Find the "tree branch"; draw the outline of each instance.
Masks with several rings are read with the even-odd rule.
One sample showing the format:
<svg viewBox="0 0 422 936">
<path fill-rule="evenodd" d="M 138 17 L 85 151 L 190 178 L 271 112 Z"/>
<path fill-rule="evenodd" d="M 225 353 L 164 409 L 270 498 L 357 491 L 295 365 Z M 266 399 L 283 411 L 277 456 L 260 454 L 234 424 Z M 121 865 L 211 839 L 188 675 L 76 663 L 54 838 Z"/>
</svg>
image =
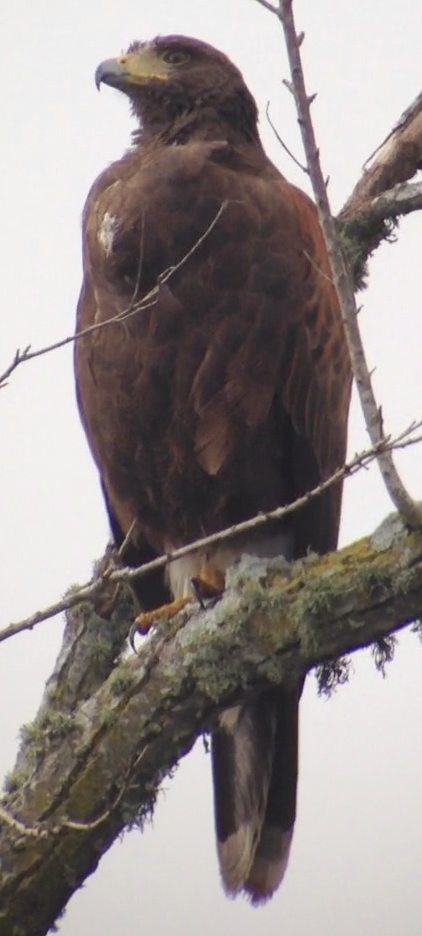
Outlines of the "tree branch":
<svg viewBox="0 0 422 936">
<path fill-rule="evenodd" d="M 387 137 L 367 161 L 366 166 L 373 159 L 372 163 L 364 172 L 342 210 L 340 218 L 347 217 L 359 211 L 370 201 L 382 193 L 393 188 L 399 183 L 405 182 L 412 178 L 422 166 L 422 92 L 403 113 Z"/>
<path fill-rule="evenodd" d="M 422 604 L 422 535 L 407 532 L 396 514 L 392 516 L 369 538 L 323 558 L 314 556 L 290 565 L 281 559 L 266 563 L 247 557 L 229 573 L 226 593 L 215 607 L 204 612 L 186 610 L 170 622 L 164 622 L 146 641 L 139 655 L 113 665 L 111 650 L 108 655 L 109 676 L 89 687 L 88 695 L 52 713 L 44 705 L 34 724 L 26 727 L 26 737 L 0 813 L 0 936 L 7 936 L 23 927 L 26 936 L 44 935 L 73 892 L 94 869 L 100 856 L 127 824 L 141 824 L 150 812 L 162 778 L 190 748 L 200 731 L 212 725 L 217 710 L 240 700 L 243 694 L 274 683 L 291 687 L 303 672 L 328 659 L 358 649 L 416 619 Z M 75 623 L 78 631 L 92 628 L 93 607 L 88 602 Z M 93 649 L 85 658 L 87 673 L 92 665 Z M 52 679 L 47 696 L 57 703 Z M 68 644 L 70 657 L 78 652 L 72 640 Z M 56 685 L 63 683 L 58 672 Z"/>
<path fill-rule="evenodd" d="M 94 324 L 70 336 L 64 338 L 48 346 L 32 351 L 30 344 L 22 351 L 17 349 L 13 359 L 6 369 L 0 375 L 0 389 L 7 385 L 8 378 L 20 364 L 49 353 L 76 341 L 93 332 L 120 322 L 131 316 L 145 311 L 155 304 L 161 287 L 166 284 L 169 280 L 190 258 L 194 254 L 211 232 L 228 206 L 228 201 L 224 200 L 220 205 L 215 216 L 203 233 L 192 246 L 175 265 L 165 270 L 160 274 L 154 287 L 138 301 L 132 300 L 128 307 L 111 318 Z M 138 283 L 134 291 L 136 296 Z"/>
<path fill-rule="evenodd" d="M 257 0 L 257 2 L 267 10 L 272 13 L 278 16 L 279 12 L 279 11 L 277 7 L 272 5 L 268 0 Z"/>
<path fill-rule="evenodd" d="M 199 539 L 148 562 L 139 567 L 116 568 L 115 558 L 121 555 L 130 537 L 129 532 L 117 554 L 112 549 L 108 554 L 108 563 L 102 561 L 92 580 L 80 587 L 71 589 L 62 599 L 18 622 L 10 624 L 0 631 L 0 643 L 27 630 L 32 630 L 34 626 L 76 606 L 87 600 L 93 598 L 102 590 L 104 583 L 116 584 L 140 578 L 189 554 L 227 540 L 275 520 L 280 520 L 302 508 L 329 488 L 343 479 L 350 477 L 360 469 L 368 466 L 380 453 L 407 447 L 422 442 L 422 437 L 409 435 L 421 426 L 422 422 L 415 422 L 394 439 L 385 436 L 374 446 L 360 453 L 329 477 L 314 488 L 294 501 L 271 511 L 263 512 L 249 519 Z"/>
<path fill-rule="evenodd" d="M 303 36 L 297 34 L 293 14 L 293 0 L 280 0 L 280 17 L 283 27 L 291 74 L 291 89 L 294 95 L 302 138 L 319 217 L 325 240 L 334 284 L 337 292 L 355 379 L 368 433 L 373 445 L 377 445 L 384 437 L 384 432 L 381 411 L 376 402 L 357 319 L 357 311 L 351 277 L 344 255 L 336 224 L 331 212 L 327 191 L 322 172 L 310 111 L 314 97 L 307 94 L 301 60 L 300 47 Z M 397 471 L 391 452 L 380 451 L 377 460 L 387 490 L 394 504 L 409 525 L 415 527 L 422 524 L 422 512 L 409 495 Z"/>
<path fill-rule="evenodd" d="M 364 285 L 367 273 L 367 259 L 380 245 L 385 240 L 389 241 L 393 238 L 400 217 L 422 208 L 422 182 L 413 183 L 399 182 L 392 188 L 365 202 L 361 206 L 352 211 L 343 209 L 339 216 L 338 222 L 342 240 L 351 268 L 354 282 L 356 289 Z"/>
<path fill-rule="evenodd" d="M 422 209 L 422 182 L 408 183 L 400 182 L 392 188 L 385 191 L 365 204 L 358 217 L 374 222 L 389 219 L 394 219 L 400 216 L 404 216 L 414 211 Z"/>
</svg>

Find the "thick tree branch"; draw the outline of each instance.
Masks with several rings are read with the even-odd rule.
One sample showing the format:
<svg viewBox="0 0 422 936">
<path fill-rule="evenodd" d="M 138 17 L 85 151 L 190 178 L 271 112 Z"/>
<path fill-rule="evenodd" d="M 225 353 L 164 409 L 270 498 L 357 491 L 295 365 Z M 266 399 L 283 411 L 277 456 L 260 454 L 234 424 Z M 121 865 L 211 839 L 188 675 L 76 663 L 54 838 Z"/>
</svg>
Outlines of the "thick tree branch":
<svg viewBox="0 0 422 936">
<path fill-rule="evenodd" d="M 369 200 L 350 214 L 343 209 L 338 220 L 341 237 L 351 269 L 354 283 L 357 288 L 365 285 L 368 258 L 384 240 L 388 241 L 394 238 L 399 218 L 412 212 L 422 209 L 422 182 L 408 183 L 399 182 L 392 188 Z"/>
<path fill-rule="evenodd" d="M 360 217 L 366 216 L 368 220 L 379 221 L 397 218 L 399 215 L 404 216 L 414 211 L 422 209 L 422 182 L 417 182 L 413 183 L 399 183 L 392 188 L 382 193 L 371 201 L 364 209 Z"/>
<path fill-rule="evenodd" d="M 403 113 L 385 140 L 370 158 L 370 165 L 365 170 L 341 212 L 341 218 L 347 217 L 359 211 L 377 196 L 414 177 L 417 171 L 422 168 L 422 92 Z"/>
<path fill-rule="evenodd" d="M 53 713 L 44 705 L 34 725 L 26 727 L 26 738 L 0 814 L 0 936 L 11 936 L 24 927 L 25 936 L 43 936 L 76 888 L 95 867 L 99 857 L 126 825 L 141 823 L 151 808 L 162 778 L 190 748 L 199 732 L 211 724 L 218 709 L 239 700 L 243 693 L 275 682 L 290 687 L 304 671 L 327 659 L 364 646 L 418 617 L 422 602 L 422 535 L 407 532 L 395 514 L 371 537 L 324 558 L 313 556 L 291 565 L 279 560 L 266 564 L 248 557 L 229 575 L 228 588 L 219 604 L 205 612 L 184 612 L 175 620 L 163 624 L 145 643 L 140 654 L 114 665 L 115 647 L 108 652 L 108 678 L 89 684 L 83 700 L 76 703 L 77 694 Z M 89 603 L 78 615 L 76 630 L 92 629 L 93 608 Z M 57 706 L 62 678 L 50 681 L 49 698 Z M 75 640 L 68 643 L 68 665 L 77 652 Z M 89 672 L 95 649 L 86 654 L 84 665 Z"/>
</svg>

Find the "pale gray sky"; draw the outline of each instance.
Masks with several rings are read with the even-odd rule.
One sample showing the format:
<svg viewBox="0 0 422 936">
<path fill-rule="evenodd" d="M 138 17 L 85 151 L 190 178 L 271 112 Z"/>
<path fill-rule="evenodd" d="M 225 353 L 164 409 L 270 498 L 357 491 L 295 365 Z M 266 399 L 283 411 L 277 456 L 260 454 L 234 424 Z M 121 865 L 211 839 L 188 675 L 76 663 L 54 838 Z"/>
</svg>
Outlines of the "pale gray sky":
<svg viewBox="0 0 422 936">
<path fill-rule="evenodd" d="M 422 862 L 421 747 L 422 697 L 422 650 L 414 637 L 403 638 L 388 680 L 382 681 L 366 654 L 355 659 L 356 677 L 328 703 L 316 699 L 314 682 L 310 679 L 302 705 L 299 816 L 289 869 L 283 886 L 269 905 L 256 911 L 243 901 L 228 902 L 221 891 L 215 857 L 209 764 L 199 744 L 161 795 L 152 828 L 129 835 L 111 850 L 85 888 L 75 896 L 59 926 L 60 936 L 128 936 L 170 930 L 177 936 L 213 936 L 217 930 L 233 936 L 252 936 L 264 926 L 267 933 L 291 936 L 415 934 L 420 931 L 420 870 Z M 2 315 L 0 371 L 20 345 L 39 347 L 71 333 L 81 276 L 80 211 L 94 177 L 128 145 L 131 124 L 125 97 L 108 89 L 96 93 L 92 74 L 100 60 L 120 52 L 132 39 L 176 32 L 197 36 L 219 46 L 240 66 L 262 109 L 270 98 L 272 115 L 286 142 L 301 155 L 292 99 L 280 81 L 288 73 L 278 21 L 251 0 L 157 0 L 153 2 L 78 0 L 65 4 L 47 0 L 20 0 L 8 6 L 8 20 L 1 32 L 2 112 Z M 1 521 L 1 626 L 57 598 L 71 582 L 84 581 L 104 547 L 108 530 L 97 478 L 79 423 L 74 398 L 70 348 L 21 366 L 0 398 L 0 430 L 2 442 Z M 354 184 L 363 163 L 421 87 L 420 0 L 321 0 L 296 3 L 298 27 L 307 31 L 304 52 L 310 90 L 319 92 L 314 113 L 334 207 L 339 207 Z M 376 389 L 388 430 L 397 432 L 422 415 L 421 320 L 422 270 L 421 266 L 422 216 L 403 221 L 397 245 L 385 245 L 371 263 L 370 287 L 362 296 L 361 321 Z M 59 645 L 62 623 L 58 619 L 0 646 L 0 774 L 12 766 L 19 725 L 32 717 Z M 375 467 L 346 485 L 342 538 L 343 544 L 371 530 L 391 508 Z M 288 177 L 305 188 L 307 180 L 279 148 L 263 117 L 262 132 L 269 153 Z M 402 454 L 398 460 L 413 494 L 422 499 L 421 448 Z M 366 434 L 356 405 L 351 418 L 350 453 L 366 446 Z"/>
</svg>

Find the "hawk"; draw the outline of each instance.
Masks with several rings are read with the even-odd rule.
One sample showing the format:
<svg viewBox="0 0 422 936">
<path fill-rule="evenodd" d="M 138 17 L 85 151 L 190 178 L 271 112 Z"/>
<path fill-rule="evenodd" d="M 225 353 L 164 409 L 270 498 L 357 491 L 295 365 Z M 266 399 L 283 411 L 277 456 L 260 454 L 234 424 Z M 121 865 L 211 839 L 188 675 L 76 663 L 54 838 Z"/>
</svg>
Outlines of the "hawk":
<svg viewBox="0 0 422 936">
<path fill-rule="evenodd" d="M 130 150 L 101 174 L 90 189 L 83 216 L 83 283 L 77 313 L 77 333 L 86 332 L 75 344 L 77 398 L 84 428 L 98 469 L 114 539 L 119 546 L 130 532 L 127 559 L 134 566 L 223 528 L 294 500 L 344 464 L 351 375 L 344 331 L 316 210 L 308 196 L 287 181 L 265 155 L 258 133 L 256 104 L 238 69 L 225 55 L 203 42 L 178 35 L 133 43 L 125 54 L 100 64 L 95 79 L 126 94 L 138 123 Z M 228 894 L 246 893 L 254 903 L 265 901 L 277 889 L 286 868 L 296 811 L 299 686 L 294 692 L 275 687 L 245 698 L 238 707 L 223 713 L 211 739 L 217 841 L 222 880 Z M 341 504 L 341 484 L 335 485 L 282 522 L 275 522 L 208 550 L 191 554 L 137 581 L 135 588 L 143 612 L 152 612 L 169 601 L 190 596 L 193 584 L 223 573 L 244 552 L 263 557 L 298 558 L 310 550 L 321 553 L 336 548 Z"/>
</svg>

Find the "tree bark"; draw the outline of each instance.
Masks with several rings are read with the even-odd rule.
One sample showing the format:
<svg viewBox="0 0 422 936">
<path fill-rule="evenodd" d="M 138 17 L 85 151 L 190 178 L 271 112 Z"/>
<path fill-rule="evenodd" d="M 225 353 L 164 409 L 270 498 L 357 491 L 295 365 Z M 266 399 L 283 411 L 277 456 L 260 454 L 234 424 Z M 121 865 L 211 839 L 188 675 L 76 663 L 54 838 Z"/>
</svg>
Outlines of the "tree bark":
<svg viewBox="0 0 422 936">
<path fill-rule="evenodd" d="M 244 693 L 275 683 L 288 687 L 314 666 L 365 646 L 417 619 L 422 605 L 422 533 L 405 530 L 397 515 L 391 515 L 372 536 L 326 557 L 311 556 L 292 565 L 278 559 L 265 563 L 247 556 L 231 571 L 223 598 L 212 608 L 201 612 L 194 604 L 171 621 L 165 621 L 146 639 L 138 655 L 116 660 L 116 642 L 104 639 L 99 677 L 92 677 L 101 629 L 120 633 L 120 647 L 132 619 L 126 594 L 102 595 L 97 602 L 69 612 L 65 644 L 35 723 L 27 728 L 15 772 L 8 777 L 9 792 L 3 800 L 0 815 L 0 936 L 44 936 L 77 888 L 96 867 L 98 860 L 125 827 L 142 824 L 152 809 L 161 780 L 191 748 L 197 736 L 212 725 L 218 710 L 239 701 Z M 64 672 L 67 692 L 61 703 Z"/>
</svg>

